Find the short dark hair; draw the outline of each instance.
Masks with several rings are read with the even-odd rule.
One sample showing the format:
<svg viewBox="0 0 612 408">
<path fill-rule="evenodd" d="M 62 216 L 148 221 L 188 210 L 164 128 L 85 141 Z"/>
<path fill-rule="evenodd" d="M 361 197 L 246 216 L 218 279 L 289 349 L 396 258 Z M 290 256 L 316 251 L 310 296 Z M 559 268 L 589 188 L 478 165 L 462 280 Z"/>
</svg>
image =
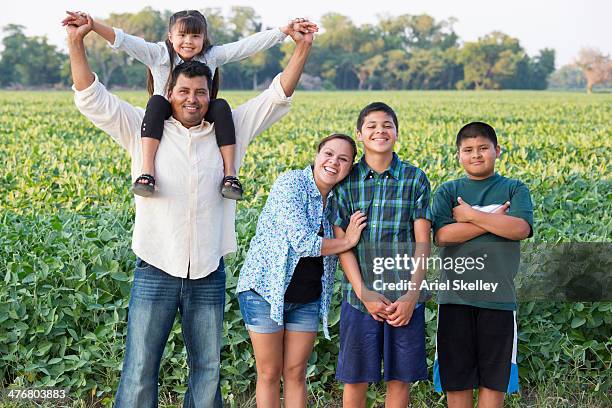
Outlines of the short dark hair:
<svg viewBox="0 0 612 408">
<path fill-rule="evenodd" d="M 456 146 L 458 150 L 463 140 L 469 138 L 475 138 L 480 136 L 489 139 L 493 143 L 494 147 L 497 147 L 497 136 L 495 131 L 493 127 L 486 123 L 482 122 L 472 122 L 463 126 L 459 131 L 456 138 Z"/>
<path fill-rule="evenodd" d="M 176 84 L 178 78 L 181 74 L 188 78 L 191 78 L 203 76 L 206 77 L 209 90 L 209 92 L 212 88 L 212 74 L 210 68 L 205 64 L 201 62 L 192 60 L 183 63 L 175 67 L 172 72 L 171 77 L 168 88 L 168 90 L 170 93 Z"/>
<path fill-rule="evenodd" d="M 397 130 L 399 130 L 398 120 L 396 114 L 392 108 L 386 104 L 382 102 L 373 102 L 363 108 L 359 114 L 357 121 L 357 130 L 360 131 L 364 122 L 366 116 L 370 114 L 371 112 L 380 111 L 384 112 L 391 116 Z"/>
<path fill-rule="evenodd" d="M 320 152 L 324 145 L 328 142 L 335 139 L 340 139 L 346 141 L 351 145 L 352 151 L 352 160 L 354 160 L 357 154 L 357 147 L 355 142 L 353 138 L 345 134 L 335 133 L 321 139 L 317 147 L 317 153 Z"/>
</svg>

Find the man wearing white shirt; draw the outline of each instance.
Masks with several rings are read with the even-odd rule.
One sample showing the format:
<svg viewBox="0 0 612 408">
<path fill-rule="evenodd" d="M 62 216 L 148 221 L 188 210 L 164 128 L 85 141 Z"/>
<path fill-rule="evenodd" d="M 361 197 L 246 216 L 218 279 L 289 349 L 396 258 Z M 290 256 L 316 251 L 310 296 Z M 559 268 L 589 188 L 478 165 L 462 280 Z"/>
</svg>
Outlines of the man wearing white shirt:
<svg viewBox="0 0 612 408">
<path fill-rule="evenodd" d="M 189 376 L 184 407 L 216 407 L 222 405 L 219 385 L 220 349 L 225 291 L 225 274 L 222 256 L 236 250 L 236 240 L 234 227 L 235 201 L 222 199 L 217 190 L 223 176 L 221 157 L 215 139 L 214 126 L 203 120 L 208 107 L 211 73 L 205 65 L 195 61 L 182 64 L 176 68 L 172 77 L 169 99 L 172 106 L 172 117 L 165 122 L 164 133 L 156 158 L 157 182 L 163 187 L 155 198 L 135 197 L 136 212 L 132 248 L 138 258 L 130 300 L 125 358 L 115 406 L 142 408 L 157 406 L 157 387 L 159 367 L 164 348 L 178 308 L 181 314 L 182 329 L 188 356 Z M 91 29 L 91 23 L 79 27 L 67 26 L 68 41 L 76 104 L 79 110 L 98 127 L 106 132 L 130 153 L 132 175 L 138 175 L 140 168 L 140 127 L 144 112 L 109 93 L 91 70 L 86 57 L 83 40 Z M 313 34 L 299 31 L 303 27 L 297 22 L 289 35 L 296 42 L 296 48 L 286 68 L 273 81 L 269 89 L 232 111 L 236 130 L 236 168 L 240 167 L 249 141 L 288 113 L 292 95 L 302 72 L 312 44 Z"/>
</svg>

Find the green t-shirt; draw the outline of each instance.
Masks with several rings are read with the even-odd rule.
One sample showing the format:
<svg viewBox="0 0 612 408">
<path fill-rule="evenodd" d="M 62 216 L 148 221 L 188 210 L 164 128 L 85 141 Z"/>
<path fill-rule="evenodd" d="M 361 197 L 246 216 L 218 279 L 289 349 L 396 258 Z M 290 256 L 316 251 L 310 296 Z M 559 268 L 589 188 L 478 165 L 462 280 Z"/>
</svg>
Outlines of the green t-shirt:
<svg viewBox="0 0 612 408">
<path fill-rule="evenodd" d="M 520 262 L 520 241 L 513 241 L 491 233 L 486 233 L 464 243 L 442 247 L 440 253 L 440 285 L 438 292 L 438 303 L 466 304 L 484 308 L 507 310 L 516 310 L 516 296 L 514 281 Z M 510 206 L 506 215 L 524 219 L 532 228 L 529 236 L 533 235 L 533 206 L 529 190 L 522 182 L 504 177 L 496 173 L 489 178 L 482 180 L 472 180 L 466 177 L 444 183 L 439 187 L 434 196 L 432 209 L 434 234 L 442 227 L 457 222 L 453 219 L 452 208 L 458 205 L 458 197 L 462 198 L 464 202 L 481 211 L 492 212 L 509 200 Z"/>
</svg>

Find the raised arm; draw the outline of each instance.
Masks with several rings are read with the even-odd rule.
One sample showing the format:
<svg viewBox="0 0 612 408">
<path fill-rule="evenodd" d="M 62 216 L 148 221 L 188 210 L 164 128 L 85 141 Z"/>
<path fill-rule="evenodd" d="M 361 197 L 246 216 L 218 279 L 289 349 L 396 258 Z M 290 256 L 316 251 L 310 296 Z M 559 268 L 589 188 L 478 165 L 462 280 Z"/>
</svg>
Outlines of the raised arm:
<svg viewBox="0 0 612 408">
<path fill-rule="evenodd" d="M 302 19 L 295 19 L 290 21 L 287 25 L 276 29 L 272 29 L 253 34 L 245 38 L 235 42 L 212 47 L 207 59 L 214 59 L 214 63 L 218 66 L 247 58 L 257 53 L 268 49 L 282 42 L 292 30 L 294 24 L 299 24 L 299 28 L 305 33 L 308 32 L 313 33 L 318 31 L 318 27 L 315 23 Z"/>
<path fill-rule="evenodd" d="M 303 70 L 312 46 L 314 35 L 309 29 L 303 26 L 309 23 L 307 22 L 293 24 L 288 33 L 296 45 L 293 53 L 287 65 L 281 74 L 280 81 L 281 85 L 286 96 L 291 96 L 294 92 L 296 88 Z"/>
<path fill-rule="evenodd" d="M 94 82 L 95 77 L 90 68 L 87 58 L 83 41 L 85 36 L 92 30 L 93 23 L 89 17 L 85 23 L 79 26 L 68 24 L 66 28 L 68 36 L 68 46 L 72 76 L 75 89 L 79 91 L 86 89 Z"/>
<path fill-rule="evenodd" d="M 256 33 L 235 42 L 213 46 L 205 57 L 207 61 L 211 61 L 218 66 L 247 58 L 257 53 L 268 49 L 282 42 L 287 37 L 280 29 L 271 29 Z"/>
<path fill-rule="evenodd" d="M 245 154 L 249 143 L 258 135 L 289 112 L 291 101 L 290 97 L 294 92 L 302 73 L 312 45 L 313 33 L 304 33 L 294 30 L 289 33 L 291 37 L 296 43 L 296 47 L 286 67 L 272 82 L 269 88 L 254 98 L 239 106 L 233 110 L 233 116 L 236 133 L 236 167 L 238 168 Z"/>
<path fill-rule="evenodd" d="M 79 26 L 67 25 L 68 43 L 72 77 L 74 82 L 75 102 L 79 110 L 96 126 L 107 133 L 123 147 L 131 153 L 133 152 L 135 143 L 138 139 L 139 129 L 143 114 L 142 112 L 108 92 L 102 84 L 97 81 L 95 74 L 91 70 L 86 55 L 83 39 L 91 30 L 92 25 L 90 20 L 87 24 Z"/>
<path fill-rule="evenodd" d="M 68 15 L 62 22 L 63 26 L 70 25 L 80 26 L 88 23 L 88 18 L 92 23 L 92 30 L 99 35 L 104 39 L 111 44 L 115 42 L 115 33 L 112 27 L 100 22 L 95 20 L 88 14 L 83 12 L 77 11 L 65 11 Z"/>
<path fill-rule="evenodd" d="M 148 66 L 158 65 L 166 63 L 169 59 L 168 53 L 164 44 L 147 42 L 142 38 L 124 33 L 122 29 L 113 28 L 101 22 L 94 20 L 89 14 L 82 12 L 75 12 L 67 11 L 68 16 L 62 21 L 62 25 L 67 26 L 71 25 L 79 27 L 86 24 L 91 24 L 91 30 L 95 32 L 108 42 L 111 48 L 125 51 L 132 57 L 144 64 Z"/>
</svg>

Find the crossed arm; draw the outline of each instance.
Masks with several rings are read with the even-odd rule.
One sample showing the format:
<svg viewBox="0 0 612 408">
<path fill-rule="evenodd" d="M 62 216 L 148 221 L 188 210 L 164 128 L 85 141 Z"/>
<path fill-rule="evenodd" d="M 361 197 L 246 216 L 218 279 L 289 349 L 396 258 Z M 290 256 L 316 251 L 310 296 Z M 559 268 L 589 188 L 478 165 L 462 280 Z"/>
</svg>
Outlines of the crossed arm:
<svg viewBox="0 0 612 408">
<path fill-rule="evenodd" d="M 510 205 L 510 201 L 505 203 L 492 213 L 488 213 L 474 209 L 459 197 L 458 202 L 460 204 L 452 209 L 453 218 L 456 222 L 442 227 L 435 233 L 435 240 L 438 246 L 447 246 L 462 243 L 484 234 L 488 232 L 515 241 L 526 239 L 531 234 L 531 226 L 523 219 L 505 214 Z"/>
</svg>

